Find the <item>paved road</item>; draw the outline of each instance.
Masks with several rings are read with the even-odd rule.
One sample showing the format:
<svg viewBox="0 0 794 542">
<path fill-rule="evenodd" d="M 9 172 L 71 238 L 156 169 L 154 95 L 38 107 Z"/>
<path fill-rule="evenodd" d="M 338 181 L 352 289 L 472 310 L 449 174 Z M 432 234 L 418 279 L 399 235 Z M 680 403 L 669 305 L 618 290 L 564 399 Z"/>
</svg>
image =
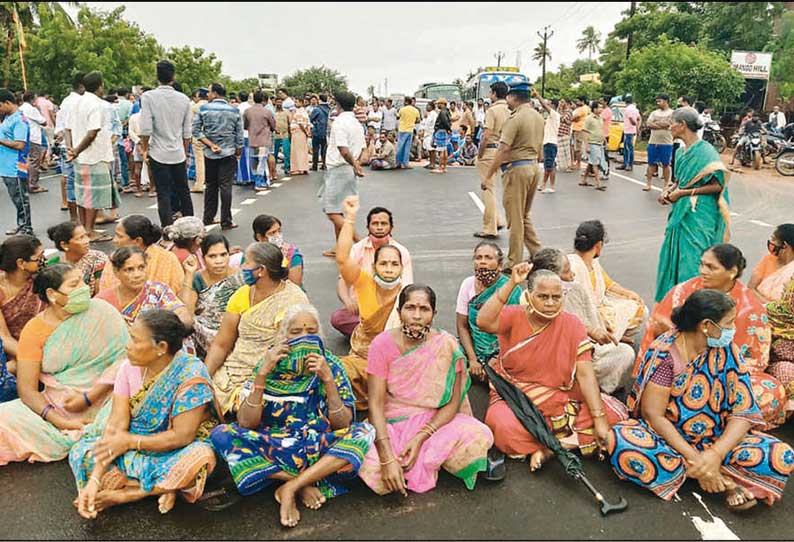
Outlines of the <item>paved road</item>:
<svg viewBox="0 0 794 542">
<path fill-rule="evenodd" d="M 603 520 L 585 490 L 566 477 L 556 463 L 549 463 L 540 473 L 530 474 L 526 463 L 509 462 L 507 480 L 494 486 L 481 481 L 474 492 L 469 492 L 455 479 L 442 473 L 437 490 L 423 495 L 376 497 L 361 483 L 354 484 L 350 494 L 334 500 L 319 512 L 305 511 L 299 527 L 287 533 L 278 526 L 278 508 L 269 490 L 222 513 L 213 514 L 180 502 L 172 513 L 160 517 L 153 500 L 108 511 L 95 522 L 82 521 L 70 505 L 76 491 L 67 464 L 61 464 L 11 465 L 0 469 L 0 538 L 160 539 L 193 538 L 423 538 L 686 539 L 699 537 L 691 517 L 711 518 L 693 496 L 697 484 L 686 484 L 679 502 L 666 503 L 630 484 L 619 482 L 605 463 L 586 462 L 586 469 L 593 482 L 609 497 L 623 496 L 631 503 L 627 513 Z M 471 272 L 472 233 L 480 227 L 481 214 L 475 202 L 479 184 L 473 168 L 454 168 L 445 176 L 432 175 L 423 170 L 370 173 L 360 185 L 363 211 L 376 204 L 390 207 L 396 214 L 395 236 L 413 252 L 416 279 L 435 288 L 439 299 L 438 325 L 454 332 L 454 307 L 459 282 Z M 655 201 L 657 193 L 643 193 L 636 184 L 643 169 L 639 167 L 633 178 L 613 176 L 606 193 L 578 187 L 573 174 L 561 175 L 556 195 L 537 195 L 533 215 L 544 245 L 570 249 L 575 228 L 583 219 L 600 218 L 605 222 L 609 237 L 602 261 L 613 278 L 652 301 L 659 247 L 667 214 Z M 243 226 L 229 235 L 232 243 L 243 245 L 252 240 L 249 225 L 256 214 L 266 212 L 283 218 L 285 237 L 299 246 L 306 260 L 305 287 L 326 320 L 337 305 L 333 286 L 337 274 L 334 262 L 320 256 L 332 243 L 331 230 L 314 196 L 321 177 L 314 175 L 293 178 L 265 195 L 254 195 L 252 190 L 235 188 L 236 221 Z M 752 265 L 763 255 L 771 225 L 790 220 L 794 199 L 791 181 L 759 180 L 745 174 L 733 180 L 734 239 Z M 782 505 L 772 509 L 763 506 L 743 517 L 729 513 L 720 499 L 705 495 L 705 504 L 741 538 L 785 539 L 794 531 L 794 519 L 789 513 L 794 492 L 790 487 Z M 59 211 L 56 179 L 45 181 L 51 192 L 32 197 L 34 226 L 43 239 L 46 227 L 68 217 Z M 154 200 L 125 197 L 121 213 L 142 212 L 156 220 Z M 476 385 L 470 394 L 477 414 L 482 417 L 486 404 L 486 389 Z M 0 209 L 6 230 L 14 216 L 8 198 L 1 198 Z M 338 334 L 328 331 L 331 348 L 342 355 L 348 350 Z M 791 424 L 776 434 L 794 443 L 794 429 Z M 201 197 L 194 195 L 194 204 L 200 209 Z"/>
</svg>

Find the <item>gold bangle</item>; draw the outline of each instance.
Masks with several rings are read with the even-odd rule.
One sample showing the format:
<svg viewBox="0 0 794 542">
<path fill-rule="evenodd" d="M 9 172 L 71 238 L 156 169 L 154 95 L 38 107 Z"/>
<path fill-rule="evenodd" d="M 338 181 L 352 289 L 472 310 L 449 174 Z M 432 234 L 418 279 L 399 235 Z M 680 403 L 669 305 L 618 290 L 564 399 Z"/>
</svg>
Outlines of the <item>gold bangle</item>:
<svg viewBox="0 0 794 542">
<path fill-rule="evenodd" d="M 245 404 L 251 407 L 256 408 L 260 408 L 264 406 L 265 402 L 263 399 L 259 404 L 254 404 L 249 401 L 250 395 L 248 395 L 244 401 Z"/>
<path fill-rule="evenodd" d="M 92 481 L 96 482 L 97 486 L 101 486 L 101 480 L 95 476 L 94 475 L 90 475 L 88 482 Z"/>
<path fill-rule="evenodd" d="M 391 459 L 385 462 L 383 462 L 379 461 L 380 466 L 387 466 L 391 464 L 396 462 L 396 458 L 392 457 Z"/>
<path fill-rule="evenodd" d="M 336 413 L 343 411 L 346 407 L 343 403 L 343 405 L 337 409 L 331 410 L 328 412 L 329 416 Z"/>
<path fill-rule="evenodd" d="M 591 416 L 594 418 L 596 418 L 605 417 L 606 415 L 604 411 L 602 409 L 601 411 L 593 412 L 591 412 Z"/>
<path fill-rule="evenodd" d="M 387 437 L 380 437 L 375 439 L 375 442 L 378 442 L 386 440 L 390 440 L 390 437 L 386 436 Z"/>
<path fill-rule="evenodd" d="M 141 449 L 141 442 L 142 436 L 139 436 L 137 440 L 136 449 L 138 451 L 142 450 Z"/>
</svg>

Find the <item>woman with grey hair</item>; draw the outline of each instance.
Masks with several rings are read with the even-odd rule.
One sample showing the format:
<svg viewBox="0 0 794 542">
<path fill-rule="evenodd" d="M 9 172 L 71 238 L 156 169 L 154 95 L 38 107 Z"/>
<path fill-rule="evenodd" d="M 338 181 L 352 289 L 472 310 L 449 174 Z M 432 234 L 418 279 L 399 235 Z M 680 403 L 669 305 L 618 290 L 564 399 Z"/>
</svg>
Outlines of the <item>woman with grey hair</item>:
<svg viewBox="0 0 794 542">
<path fill-rule="evenodd" d="M 174 253 L 183 265 L 190 256 L 193 255 L 197 264 L 199 269 L 203 269 L 204 264 L 200 247 L 202 241 L 206 234 L 205 227 L 202 220 L 193 216 L 179 218 L 172 225 L 166 226 L 163 230 L 163 247 Z"/>
<path fill-rule="evenodd" d="M 356 477 L 365 455 L 375 438 L 374 428 L 368 423 L 355 423 L 355 398 L 341 361 L 323 347 L 319 314 L 312 305 L 300 303 L 288 307 L 280 324 L 275 343 L 259 361 L 245 385 L 236 423 L 218 426 L 211 434 L 213 446 L 226 461 L 239 492 L 244 495 L 250 495 L 261 491 L 274 482 L 284 482 L 276 491 L 275 498 L 281 504 L 280 517 L 283 526 L 295 527 L 300 518 L 296 500 L 312 510 L 319 509 L 326 500 L 348 492 L 343 483 Z"/>
<path fill-rule="evenodd" d="M 564 295 L 563 309 L 577 316 L 586 327 L 588 337 L 594 344 L 592 362 L 596 377 L 603 392 L 611 394 L 619 387 L 631 369 L 635 358 L 634 349 L 629 345 L 621 342 L 609 331 L 603 325 L 596 306 L 587 292 L 578 284 L 574 282 L 574 275 L 569 260 L 561 250 L 554 248 L 543 248 L 534 255 L 532 262 L 534 271 L 547 270 L 556 274 L 561 278 Z M 522 304 L 527 305 L 527 293 L 521 299 Z"/>
<path fill-rule="evenodd" d="M 208 351 L 205 361 L 213 378 L 222 412 L 237 411 L 241 403 L 240 391 L 267 348 L 275 344 L 277 332 L 287 310 L 294 305 L 309 302 L 302 289 L 288 280 L 289 264 L 278 247 L 269 243 L 252 243 L 245 251 L 245 262 L 241 269 L 244 284 L 230 297 L 221 321 L 220 328 Z"/>
<path fill-rule="evenodd" d="M 659 198 L 661 205 L 672 205 L 665 234 L 665 238 L 661 248 L 658 268 L 655 301 L 659 303 L 674 286 L 698 275 L 701 255 L 711 246 L 730 241 L 730 216 L 727 186 L 729 175 L 727 168 L 712 145 L 698 138 L 697 133 L 701 123 L 697 111 L 689 106 L 673 111 L 671 131 L 674 137 L 683 140 L 686 146 L 676 150 L 674 181 L 666 187 Z"/>
</svg>

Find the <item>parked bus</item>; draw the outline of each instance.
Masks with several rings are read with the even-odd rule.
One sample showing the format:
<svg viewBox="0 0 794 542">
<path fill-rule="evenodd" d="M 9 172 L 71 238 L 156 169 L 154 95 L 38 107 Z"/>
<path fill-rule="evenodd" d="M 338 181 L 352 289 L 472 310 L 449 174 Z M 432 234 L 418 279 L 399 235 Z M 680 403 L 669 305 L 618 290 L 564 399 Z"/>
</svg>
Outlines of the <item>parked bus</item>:
<svg viewBox="0 0 794 542">
<path fill-rule="evenodd" d="M 448 102 L 461 102 L 461 92 L 459 86 L 455 84 L 431 83 L 425 83 L 415 92 L 414 97 L 418 99 L 425 99 L 430 101 L 434 101 L 443 97 Z"/>
<path fill-rule="evenodd" d="M 523 74 L 519 73 L 518 68 L 510 67 L 487 67 L 470 78 L 463 90 L 463 97 L 465 101 L 476 101 L 479 99 L 485 99 L 490 97 L 490 88 L 493 83 L 500 81 L 509 85 L 513 83 L 522 82 L 527 82 L 527 77 Z"/>
</svg>

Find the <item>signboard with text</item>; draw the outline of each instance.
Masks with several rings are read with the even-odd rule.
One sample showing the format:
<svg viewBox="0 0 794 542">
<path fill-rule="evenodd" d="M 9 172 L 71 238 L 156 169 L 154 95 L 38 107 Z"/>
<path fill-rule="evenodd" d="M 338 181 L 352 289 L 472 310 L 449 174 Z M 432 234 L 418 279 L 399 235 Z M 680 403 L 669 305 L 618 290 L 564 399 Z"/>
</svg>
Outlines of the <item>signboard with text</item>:
<svg viewBox="0 0 794 542">
<path fill-rule="evenodd" d="M 258 75 L 259 83 L 262 88 L 268 88 L 272 89 L 276 87 L 278 83 L 278 78 L 277 74 L 272 74 L 260 73 Z"/>
<path fill-rule="evenodd" d="M 743 51 L 732 51 L 731 58 L 731 65 L 736 70 L 746 79 L 753 79 L 768 80 L 770 74 L 772 58 L 772 53 L 753 52 Z"/>
</svg>

